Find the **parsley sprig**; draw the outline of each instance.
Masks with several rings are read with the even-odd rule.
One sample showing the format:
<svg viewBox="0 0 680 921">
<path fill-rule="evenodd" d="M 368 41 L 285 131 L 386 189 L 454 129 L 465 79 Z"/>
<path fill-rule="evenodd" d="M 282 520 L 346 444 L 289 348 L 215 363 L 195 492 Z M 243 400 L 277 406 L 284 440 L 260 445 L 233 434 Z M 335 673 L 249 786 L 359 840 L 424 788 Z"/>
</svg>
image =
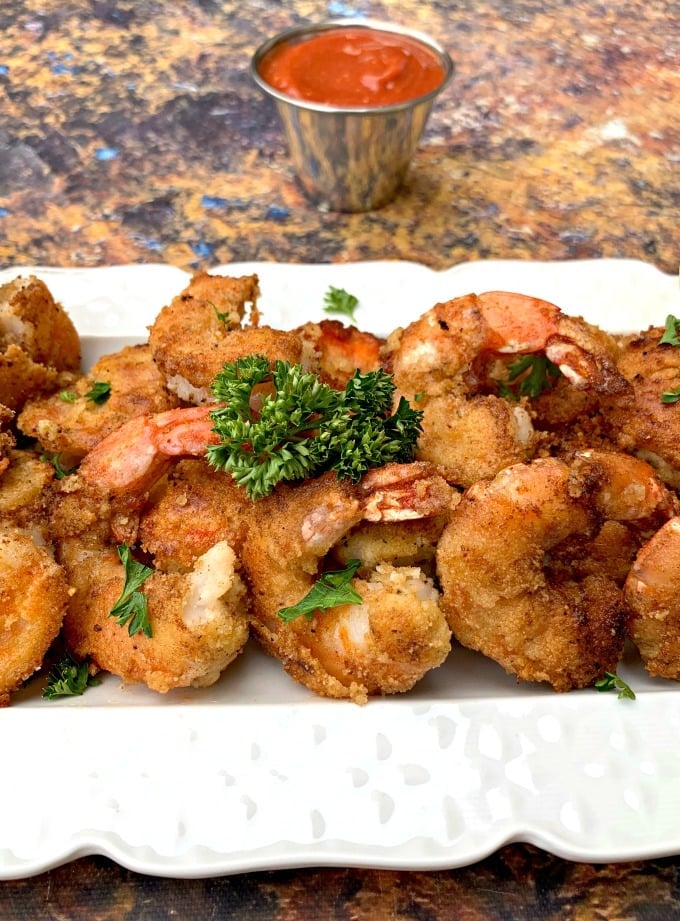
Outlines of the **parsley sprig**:
<svg viewBox="0 0 680 921">
<path fill-rule="evenodd" d="M 664 332 L 659 341 L 660 345 L 680 346 L 680 320 L 670 313 L 666 319 Z"/>
<path fill-rule="evenodd" d="M 392 413 L 395 388 L 391 376 L 381 370 L 364 373 L 356 371 L 343 391 L 332 389 L 300 366 L 277 360 L 271 370 L 267 358 L 261 355 L 251 355 L 226 364 L 212 385 L 213 394 L 221 405 L 210 414 L 221 443 L 207 447 L 208 460 L 215 468 L 228 471 L 253 500 L 269 495 L 279 482 L 300 480 L 332 469 L 341 477 L 356 483 L 367 470 L 391 462 L 412 461 L 421 427 L 422 412 L 412 409 L 403 396 Z"/>
<path fill-rule="evenodd" d="M 601 692 L 607 692 L 613 690 L 618 690 L 618 699 L 629 699 L 633 700 L 637 697 L 630 686 L 622 679 L 614 673 L 609 672 L 605 672 L 605 676 L 595 682 L 594 687 Z"/>
<path fill-rule="evenodd" d="M 92 386 L 83 396 L 84 399 L 99 405 L 105 404 L 111 395 L 111 385 L 109 382 L 95 381 Z M 75 403 L 78 399 L 78 394 L 70 390 L 63 390 L 59 392 L 59 398 L 63 401 L 69 403 Z"/>
<path fill-rule="evenodd" d="M 362 598 L 350 583 L 361 564 L 359 559 L 351 559 L 343 570 L 329 571 L 323 574 L 315 583 L 307 594 L 297 604 L 279 609 L 278 616 L 286 622 L 290 622 L 301 616 L 305 616 L 309 620 L 313 617 L 314 613 L 346 604 L 356 604 L 362 602 Z"/>
<path fill-rule="evenodd" d="M 100 405 L 106 403 L 111 394 L 111 385 L 109 382 L 95 381 L 89 391 L 85 392 L 85 399 Z"/>
<path fill-rule="evenodd" d="M 101 680 L 96 676 L 90 675 L 87 661 L 77 663 L 67 654 L 64 658 L 57 662 L 49 672 L 46 685 L 42 693 L 43 699 L 51 700 L 68 696 L 81 696 L 88 687 L 99 685 Z"/>
<path fill-rule="evenodd" d="M 324 311 L 327 313 L 335 313 L 345 315 L 349 318 L 351 322 L 355 323 L 355 312 L 359 304 L 359 299 L 344 289 L 330 286 L 324 296 Z"/>
<path fill-rule="evenodd" d="M 140 632 L 150 638 L 152 634 L 152 630 L 148 615 L 148 607 L 147 598 L 139 589 L 143 583 L 152 573 L 152 569 L 134 560 L 129 546 L 124 544 L 117 547 L 118 555 L 125 569 L 125 582 L 120 596 L 108 615 L 115 618 L 119 626 L 128 626 L 128 632 L 131 637 Z"/>
<path fill-rule="evenodd" d="M 561 374 L 559 367 L 544 355 L 527 354 L 521 356 L 507 366 L 508 382 L 499 381 L 499 393 L 507 399 L 517 399 L 522 396 L 535 398 L 545 391 L 551 389 Z"/>
<path fill-rule="evenodd" d="M 56 480 L 60 480 L 75 473 L 77 466 L 65 466 L 60 453 L 44 453 L 40 456 L 42 461 L 52 464 L 54 468 Z"/>
<path fill-rule="evenodd" d="M 666 318 L 664 332 L 659 341 L 659 345 L 666 345 L 676 347 L 680 347 L 680 320 L 670 313 Z M 680 388 L 677 388 L 661 392 L 660 401 L 665 404 L 672 404 L 680 401 Z"/>
</svg>

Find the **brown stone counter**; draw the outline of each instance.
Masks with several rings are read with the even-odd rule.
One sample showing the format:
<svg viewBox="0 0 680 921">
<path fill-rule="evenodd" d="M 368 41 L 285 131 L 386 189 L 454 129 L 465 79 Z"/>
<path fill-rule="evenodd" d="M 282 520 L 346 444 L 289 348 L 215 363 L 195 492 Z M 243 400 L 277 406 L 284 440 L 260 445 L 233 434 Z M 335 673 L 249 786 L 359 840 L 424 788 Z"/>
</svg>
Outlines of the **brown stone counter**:
<svg viewBox="0 0 680 921">
<path fill-rule="evenodd" d="M 674 274 L 680 261 L 680 11 L 676 0 L 563 3 L 559 0 L 349 0 L 345 2 L 197 0 L 181 3 L 122 0 L 0 0 L 0 266 L 35 264 L 82 266 L 150 262 L 205 269 L 232 261 L 334 262 L 388 258 L 414 260 L 438 268 L 478 259 L 560 260 L 605 257 L 636 257 Z M 141 877 L 99 857 L 85 858 L 35 878 L 0 884 L 0 919 L 107 919 L 113 921 L 238 917 L 259 921 L 487 919 L 662 921 L 680 916 L 680 858 L 596 866 L 567 862 L 518 843 L 469 868 L 429 873 L 338 869 L 271 872 L 209 880 L 178 881 Z M 435 35 L 454 57 L 457 74 L 436 105 L 402 195 L 380 211 L 357 215 L 322 213 L 308 204 L 295 184 L 274 109 L 251 83 L 248 58 L 266 36 L 298 22 L 354 13 L 398 21 Z"/>
<path fill-rule="evenodd" d="M 634 256 L 673 273 L 678 267 L 680 196 L 679 32 L 677 3 L 621 0 L 615 4 L 526 2 L 303 2 L 198 2 L 180 5 L 104 0 L 41 3 L 31 0 L 0 7 L 0 80 L 4 97 L 0 134 L 0 265 L 36 263 L 83 266 L 135 262 L 169 262 L 187 269 L 248 260 L 329 262 L 381 258 L 411 259 L 441 268 L 466 260 L 491 258 L 556 259 Z M 331 11 L 393 19 L 435 34 L 455 58 L 455 78 L 437 102 L 403 195 L 382 210 L 362 215 L 323 214 L 306 203 L 294 182 L 275 112 L 247 74 L 250 54 L 266 36 L 298 22 L 323 18 Z"/>
</svg>

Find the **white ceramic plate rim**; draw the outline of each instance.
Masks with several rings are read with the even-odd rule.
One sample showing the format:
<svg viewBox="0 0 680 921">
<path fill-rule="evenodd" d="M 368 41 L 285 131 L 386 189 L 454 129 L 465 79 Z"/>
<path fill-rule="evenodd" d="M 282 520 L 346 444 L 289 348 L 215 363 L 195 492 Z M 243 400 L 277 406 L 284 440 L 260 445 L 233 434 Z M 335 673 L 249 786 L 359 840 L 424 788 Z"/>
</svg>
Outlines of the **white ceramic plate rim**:
<svg viewBox="0 0 680 921">
<path fill-rule="evenodd" d="M 168 877 L 194 877 L 303 866 L 349 866 L 428 870 L 471 864 L 511 841 L 529 842 L 568 859 L 593 862 L 650 858 L 680 853 L 680 692 L 674 684 L 648 678 L 631 652 L 619 671 L 638 691 L 634 702 L 590 690 L 558 696 L 543 688 L 518 686 L 495 665 L 461 649 L 409 695 L 372 701 L 363 708 L 344 702 L 319 700 L 287 679 L 276 662 L 250 649 L 212 689 L 159 696 L 140 688 L 124 688 L 111 676 L 78 700 L 42 702 L 37 684 L 29 685 L 1 715 L 4 758 L 0 763 L 0 879 L 27 877 L 85 854 L 104 854 L 134 871 Z M 493 261 L 462 264 L 440 273 L 414 263 L 384 262 L 324 265 L 231 264 L 211 271 L 261 276 L 263 321 L 286 328 L 323 315 L 323 295 L 330 284 L 359 296 L 358 325 L 381 333 L 410 320 L 435 302 L 472 291 L 507 289 L 543 297 L 610 329 L 639 329 L 680 311 L 678 280 L 634 260 L 594 260 L 581 262 L 545 263 Z M 28 273 L 42 277 L 73 317 L 85 340 L 88 359 L 143 335 L 158 311 L 187 282 L 188 274 L 168 266 L 148 265 L 87 269 L 28 266 L 0 270 L 0 283 Z"/>
</svg>

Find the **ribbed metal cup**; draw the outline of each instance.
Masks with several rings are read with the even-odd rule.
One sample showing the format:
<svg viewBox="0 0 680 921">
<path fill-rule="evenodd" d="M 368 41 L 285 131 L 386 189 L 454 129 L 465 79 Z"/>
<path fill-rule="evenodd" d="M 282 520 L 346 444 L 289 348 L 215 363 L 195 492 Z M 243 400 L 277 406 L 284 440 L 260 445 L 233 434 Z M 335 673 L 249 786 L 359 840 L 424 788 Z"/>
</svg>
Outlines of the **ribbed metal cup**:
<svg viewBox="0 0 680 921">
<path fill-rule="evenodd" d="M 275 101 L 287 141 L 292 162 L 298 179 L 308 198 L 322 210 L 346 212 L 362 212 L 379 208 L 393 199 L 403 183 L 436 97 L 452 78 L 454 67 L 450 56 L 439 44 L 419 32 L 391 24 L 362 19 L 341 19 L 289 29 L 268 40 L 257 49 L 251 61 L 251 75 L 258 86 Z M 437 55 L 444 70 L 444 76 L 440 85 L 428 93 L 408 102 L 376 107 L 339 107 L 291 98 L 268 84 L 259 73 L 260 61 L 279 43 L 298 39 L 339 26 L 348 26 L 392 32 L 411 37 L 426 45 Z"/>
</svg>

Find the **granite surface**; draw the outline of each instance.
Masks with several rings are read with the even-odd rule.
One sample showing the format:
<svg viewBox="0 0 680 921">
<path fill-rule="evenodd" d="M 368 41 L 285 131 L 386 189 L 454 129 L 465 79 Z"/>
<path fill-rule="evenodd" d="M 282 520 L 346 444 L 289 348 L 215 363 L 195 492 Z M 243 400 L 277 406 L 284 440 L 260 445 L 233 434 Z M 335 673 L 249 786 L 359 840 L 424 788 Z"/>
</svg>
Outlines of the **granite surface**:
<svg viewBox="0 0 680 921">
<path fill-rule="evenodd" d="M 330 262 L 377 258 L 413 259 L 440 268 L 478 258 L 563 259 L 624 256 L 644 259 L 669 272 L 677 271 L 680 205 L 679 8 L 674 0 L 560 3 L 543 0 L 487 0 L 459 2 L 281 2 L 196 0 L 178 5 L 124 0 L 71 0 L 65 3 L 0 1 L 0 84 L 3 90 L 0 126 L 0 264 L 39 263 L 82 266 L 136 262 L 169 262 L 188 269 L 245 260 Z M 457 73 L 436 104 L 403 195 L 382 210 L 361 215 L 321 213 L 308 205 L 295 184 L 275 111 L 249 79 L 249 58 L 259 42 L 282 28 L 330 15 L 360 14 L 399 21 L 437 36 L 453 56 Z"/>
<path fill-rule="evenodd" d="M 188 270 L 243 260 L 322 262 L 393 258 L 416 260 L 437 268 L 487 258 L 554 259 L 625 257 L 645 260 L 668 272 L 677 272 L 680 255 L 680 8 L 673 0 L 562 3 L 555 0 L 424 0 L 323 2 L 260 0 L 196 0 L 179 4 L 127 0 L 0 0 L 0 264 L 100 265 L 165 261 Z M 680 858 L 597 866 L 566 862 L 519 843 L 469 868 L 433 873 L 344 870 L 288 871 L 192 881 L 163 880 L 136 875 L 100 857 L 85 858 L 32 879 L 0 884 L 0 919 L 100 919 L 106 921 L 239 917 L 277 921 L 317 919 L 541 919 L 656 919 L 680 918 Z M 249 57 L 264 37 L 298 22 L 355 14 L 395 20 L 438 36 L 456 61 L 456 76 L 436 105 L 402 195 L 380 211 L 357 215 L 323 213 L 308 205 L 294 181 L 275 111 L 250 82 Z"/>
</svg>

